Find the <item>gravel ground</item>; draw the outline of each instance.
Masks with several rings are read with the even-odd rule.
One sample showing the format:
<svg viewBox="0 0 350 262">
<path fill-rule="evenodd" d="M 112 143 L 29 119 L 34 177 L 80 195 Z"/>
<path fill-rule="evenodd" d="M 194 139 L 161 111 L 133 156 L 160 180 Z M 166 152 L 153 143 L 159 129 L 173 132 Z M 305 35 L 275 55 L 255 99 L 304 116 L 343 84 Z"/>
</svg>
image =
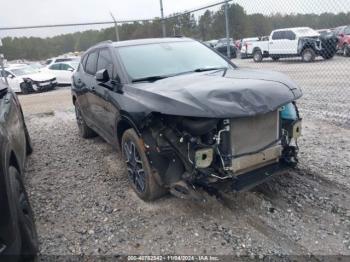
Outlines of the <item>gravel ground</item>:
<svg viewBox="0 0 350 262">
<path fill-rule="evenodd" d="M 203 203 L 181 200 L 169 195 L 152 203 L 145 203 L 137 197 L 128 185 L 126 171 L 119 155 L 99 137 L 89 140 L 85 140 L 79 137 L 72 106 L 70 102 L 70 91 L 66 89 L 37 95 L 20 97 L 35 150 L 27 162 L 26 184 L 35 213 L 40 242 L 40 252 L 44 255 L 95 254 L 111 255 L 118 254 L 168 254 L 257 256 L 261 258 L 270 254 L 315 255 L 350 255 L 350 129 L 306 118 L 304 122 L 304 135 L 300 142 L 301 156 L 299 169 L 294 172 L 287 173 L 264 184 L 249 192 L 236 194 L 226 194 L 220 199 L 207 196 L 207 201 Z"/>
</svg>

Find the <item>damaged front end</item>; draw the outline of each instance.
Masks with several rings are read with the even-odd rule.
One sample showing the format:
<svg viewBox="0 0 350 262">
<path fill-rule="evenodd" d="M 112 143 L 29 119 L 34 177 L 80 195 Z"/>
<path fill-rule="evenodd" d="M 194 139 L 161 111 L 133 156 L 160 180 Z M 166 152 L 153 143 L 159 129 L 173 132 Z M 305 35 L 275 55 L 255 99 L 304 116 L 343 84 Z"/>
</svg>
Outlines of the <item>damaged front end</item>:
<svg viewBox="0 0 350 262">
<path fill-rule="evenodd" d="M 142 135 L 146 153 L 160 185 L 167 187 L 174 194 L 181 197 L 191 194 L 189 190 L 195 186 L 207 187 L 223 187 L 236 191 L 241 191 L 249 189 L 266 180 L 275 174 L 296 166 L 298 150 L 297 140 L 301 133 L 301 120 L 295 101 L 271 112 L 253 116 L 221 119 L 177 116 L 154 113 L 149 116 L 143 124 Z"/>
</svg>

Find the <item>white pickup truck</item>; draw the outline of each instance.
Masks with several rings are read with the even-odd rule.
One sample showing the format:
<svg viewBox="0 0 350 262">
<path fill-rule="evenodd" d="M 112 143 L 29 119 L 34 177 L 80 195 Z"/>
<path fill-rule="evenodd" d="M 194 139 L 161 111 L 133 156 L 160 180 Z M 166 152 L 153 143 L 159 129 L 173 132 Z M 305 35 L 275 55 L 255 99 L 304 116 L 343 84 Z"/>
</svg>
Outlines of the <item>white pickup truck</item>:
<svg viewBox="0 0 350 262">
<path fill-rule="evenodd" d="M 255 62 L 261 62 L 265 58 L 270 57 L 276 62 L 279 58 L 288 57 L 301 57 L 303 61 L 308 62 L 314 61 L 316 56 L 321 56 L 325 59 L 329 59 L 335 56 L 338 39 L 332 34 L 321 35 L 316 31 L 307 27 L 299 27 L 297 28 L 290 28 L 274 30 L 269 36 L 268 40 L 263 40 L 251 42 L 247 47 L 246 52 L 246 57 L 253 57 Z"/>
</svg>

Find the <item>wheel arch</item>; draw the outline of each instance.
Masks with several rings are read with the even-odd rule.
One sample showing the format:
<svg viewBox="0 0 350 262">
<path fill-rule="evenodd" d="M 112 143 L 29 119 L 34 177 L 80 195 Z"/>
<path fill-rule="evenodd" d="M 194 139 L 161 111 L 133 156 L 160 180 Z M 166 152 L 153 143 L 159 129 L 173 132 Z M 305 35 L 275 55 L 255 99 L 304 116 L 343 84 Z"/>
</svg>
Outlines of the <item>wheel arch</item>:
<svg viewBox="0 0 350 262">
<path fill-rule="evenodd" d="M 122 137 L 125 131 L 131 128 L 134 129 L 138 136 L 140 137 L 142 136 L 140 130 L 131 118 L 125 115 L 122 115 L 119 120 L 118 119 L 116 125 L 116 129 L 118 145 L 119 147 L 121 144 Z"/>
<path fill-rule="evenodd" d="M 254 47 L 253 52 L 252 50 L 252 54 L 255 54 L 253 53 L 259 51 L 262 52 L 262 51 L 260 47 Z"/>
</svg>

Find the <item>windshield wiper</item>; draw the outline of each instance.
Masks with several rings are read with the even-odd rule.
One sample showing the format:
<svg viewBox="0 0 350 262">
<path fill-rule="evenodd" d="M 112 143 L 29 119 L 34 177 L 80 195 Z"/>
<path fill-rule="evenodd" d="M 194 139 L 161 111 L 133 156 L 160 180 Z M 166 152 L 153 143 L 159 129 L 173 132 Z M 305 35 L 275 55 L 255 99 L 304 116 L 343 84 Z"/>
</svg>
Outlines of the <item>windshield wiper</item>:
<svg viewBox="0 0 350 262">
<path fill-rule="evenodd" d="M 170 77 L 171 76 L 166 76 L 167 75 L 163 76 L 151 76 L 142 78 L 134 79 L 132 81 L 133 83 L 138 82 L 153 82 L 163 79 Z"/>
<path fill-rule="evenodd" d="M 209 71 L 224 70 L 228 68 L 226 67 L 213 67 L 211 68 L 199 68 L 192 71 L 195 72 L 202 72 Z"/>
</svg>

